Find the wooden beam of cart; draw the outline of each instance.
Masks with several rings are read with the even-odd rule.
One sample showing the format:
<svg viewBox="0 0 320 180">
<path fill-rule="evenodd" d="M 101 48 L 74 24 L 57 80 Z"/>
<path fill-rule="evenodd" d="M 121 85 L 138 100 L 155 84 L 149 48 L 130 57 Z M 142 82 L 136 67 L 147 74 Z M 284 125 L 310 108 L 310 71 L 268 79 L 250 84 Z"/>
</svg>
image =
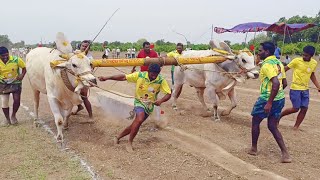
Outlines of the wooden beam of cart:
<svg viewBox="0 0 320 180">
<path fill-rule="evenodd" d="M 112 67 L 131 66 L 140 66 L 144 65 L 146 66 L 152 63 L 155 63 L 161 65 L 179 65 L 194 64 L 215 63 L 220 63 L 225 61 L 229 59 L 234 59 L 234 57 L 232 56 L 212 56 L 208 57 L 198 57 L 186 58 L 182 57 L 178 58 L 167 57 L 151 58 L 143 58 L 123 59 L 100 59 L 92 60 L 92 66 L 95 67 Z"/>
</svg>

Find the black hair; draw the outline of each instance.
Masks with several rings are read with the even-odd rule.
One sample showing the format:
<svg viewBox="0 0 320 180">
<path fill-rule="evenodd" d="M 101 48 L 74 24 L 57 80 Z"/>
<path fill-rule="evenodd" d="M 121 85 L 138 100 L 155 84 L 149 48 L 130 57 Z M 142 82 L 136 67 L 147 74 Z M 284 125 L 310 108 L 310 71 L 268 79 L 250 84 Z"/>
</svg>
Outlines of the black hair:
<svg viewBox="0 0 320 180">
<path fill-rule="evenodd" d="M 182 46 L 183 48 L 183 44 L 181 43 L 177 43 L 176 47 L 177 46 Z"/>
<path fill-rule="evenodd" d="M 148 70 L 149 72 L 160 73 L 161 69 L 159 64 L 151 63 L 148 68 Z"/>
<path fill-rule="evenodd" d="M 263 48 L 265 51 L 269 51 L 270 55 L 273 55 L 275 51 L 275 45 L 271 42 L 264 42 L 260 44 Z"/>
<path fill-rule="evenodd" d="M 309 46 L 305 46 L 303 49 L 303 53 L 304 52 L 310 55 L 310 56 L 314 56 L 315 52 L 315 47 L 308 45 Z"/>
<path fill-rule="evenodd" d="M 8 49 L 6 47 L 2 46 L 0 48 L 0 55 L 4 54 L 9 53 Z"/>
<path fill-rule="evenodd" d="M 89 40 L 83 40 L 80 44 L 79 43 L 77 48 L 80 49 L 81 45 L 84 43 L 89 43 L 91 47 L 91 41 Z"/>
<path fill-rule="evenodd" d="M 146 40 L 143 44 L 143 47 L 147 46 L 145 45 L 149 45 L 151 44 L 147 41 Z"/>
</svg>

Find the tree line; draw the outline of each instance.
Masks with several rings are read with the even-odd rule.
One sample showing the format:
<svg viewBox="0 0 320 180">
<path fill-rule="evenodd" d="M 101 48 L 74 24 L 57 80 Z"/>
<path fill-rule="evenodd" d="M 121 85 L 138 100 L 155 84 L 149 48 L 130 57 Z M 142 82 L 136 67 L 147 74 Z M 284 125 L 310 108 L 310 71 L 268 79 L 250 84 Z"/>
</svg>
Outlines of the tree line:
<svg viewBox="0 0 320 180">
<path fill-rule="evenodd" d="M 259 34 L 253 39 L 247 42 L 237 43 L 233 43 L 227 40 L 225 41 L 232 49 L 239 50 L 244 48 L 248 48 L 250 45 L 254 45 L 256 52 L 260 43 L 264 41 L 271 41 L 278 44 L 278 45 L 282 50 L 282 54 L 298 54 L 302 52 L 302 48 L 307 45 L 312 45 L 316 47 L 318 54 L 320 51 L 320 27 L 314 27 L 309 29 L 286 36 L 270 32 Z M 102 42 L 93 42 L 91 46 L 91 51 L 103 51 L 106 46 L 110 49 L 116 49 L 118 48 L 122 51 L 127 51 L 127 49 L 136 48 L 134 49 L 138 50 L 142 48 L 142 43 L 148 39 L 141 38 L 136 42 L 122 42 L 118 41 L 110 42 L 106 41 Z M 297 15 L 289 18 L 281 17 L 276 23 L 313 23 L 320 24 L 320 11 L 315 17 L 301 16 Z M 5 46 L 9 48 L 14 48 L 29 47 L 33 48 L 38 46 L 38 44 L 31 44 L 27 45 L 24 41 L 13 43 L 7 35 L 0 35 L 0 46 Z M 150 43 L 154 43 L 154 50 L 158 52 L 169 52 L 175 50 L 176 44 L 172 42 L 166 41 L 163 39 L 161 39 Z M 209 44 L 195 44 L 189 42 L 184 46 L 195 50 L 204 50 L 210 48 Z M 82 41 L 72 41 L 71 44 L 75 50 Z M 41 46 L 53 47 L 53 43 L 48 42 L 48 44 L 44 44 Z"/>
</svg>

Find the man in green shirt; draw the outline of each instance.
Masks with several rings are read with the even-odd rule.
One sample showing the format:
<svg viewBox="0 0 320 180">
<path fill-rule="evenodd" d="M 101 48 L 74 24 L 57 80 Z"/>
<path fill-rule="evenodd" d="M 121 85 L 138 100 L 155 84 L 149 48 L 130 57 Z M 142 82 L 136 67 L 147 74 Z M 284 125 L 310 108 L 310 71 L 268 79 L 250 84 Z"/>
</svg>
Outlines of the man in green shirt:
<svg viewBox="0 0 320 180">
<path fill-rule="evenodd" d="M 277 143 L 281 150 L 282 154 L 281 163 L 290 163 L 291 159 L 283 140 L 283 138 L 278 128 L 278 122 L 280 117 L 281 111 L 284 106 L 285 102 L 285 96 L 283 90 L 287 85 L 286 77 L 284 67 L 280 61 L 273 55 L 275 50 L 275 45 L 270 42 L 265 42 L 260 44 L 259 52 L 259 56 L 261 60 L 263 60 L 261 67 L 259 76 L 261 83 L 260 90 L 261 94 L 254 106 L 251 114 L 252 116 L 252 147 L 248 153 L 251 155 L 257 155 L 257 144 L 260 132 L 260 124 L 263 119 L 266 118 L 268 119 L 268 128 L 274 137 Z"/>
</svg>

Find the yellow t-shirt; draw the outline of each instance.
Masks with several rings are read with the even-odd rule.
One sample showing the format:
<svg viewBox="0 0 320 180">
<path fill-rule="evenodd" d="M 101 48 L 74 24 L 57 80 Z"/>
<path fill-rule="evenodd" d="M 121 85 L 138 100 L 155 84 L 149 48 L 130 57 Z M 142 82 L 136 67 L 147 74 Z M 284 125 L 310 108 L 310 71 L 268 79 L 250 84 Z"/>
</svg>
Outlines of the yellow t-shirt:
<svg viewBox="0 0 320 180">
<path fill-rule="evenodd" d="M 293 69 L 293 79 L 290 88 L 294 90 L 308 90 L 309 88 L 309 83 L 311 75 L 316 70 L 317 62 L 316 60 L 312 59 L 309 61 L 304 61 L 303 58 L 299 57 L 301 58 L 296 58 L 291 61 L 287 66 L 292 69 Z"/>
<path fill-rule="evenodd" d="M 25 64 L 23 60 L 22 59 L 15 56 L 9 56 L 9 59 L 6 64 L 0 59 L 0 80 L 1 82 L 5 81 L 9 81 L 14 79 L 20 74 L 19 72 L 19 68 L 25 68 Z"/>
<path fill-rule="evenodd" d="M 167 57 L 172 57 L 176 58 L 181 56 L 181 54 L 179 54 L 177 50 L 176 50 L 169 52 L 167 55 Z M 175 66 L 173 64 L 171 70 L 172 71 L 174 71 Z"/>
<path fill-rule="evenodd" d="M 274 56 L 269 56 L 263 61 L 259 76 L 261 83 L 260 89 L 261 93 L 260 98 L 265 99 L 263 100 L 268 100 L 271 94 L 272 82 L 270 82 L 270 78 L 277 77 L 280 83 L 279 89 L 278 93 L 275 98 L 274 101 L 279 100 L 284 98 L 285 96 L 283 89 L 282 80 L 286 78 L 286 76 L 283 64 Z"/>
<path fill-rule="evenodd" d="M 126 75 L 126 78 L 128 82 L 136 83 L 135 100 L 134 104 L 135 106 L 139 106 L 145 108 L 146 112 L 149 113 L 153 111 L 153 103 L 157 100 L 157 96 L 160 91 L 165 94 L 171 94 L 171 90 L 166 80 L 160 75 L 154 80 L 150 81 L 148 76 L 148 72 L 137 72 L 130 74 Z"/>
</svg>

